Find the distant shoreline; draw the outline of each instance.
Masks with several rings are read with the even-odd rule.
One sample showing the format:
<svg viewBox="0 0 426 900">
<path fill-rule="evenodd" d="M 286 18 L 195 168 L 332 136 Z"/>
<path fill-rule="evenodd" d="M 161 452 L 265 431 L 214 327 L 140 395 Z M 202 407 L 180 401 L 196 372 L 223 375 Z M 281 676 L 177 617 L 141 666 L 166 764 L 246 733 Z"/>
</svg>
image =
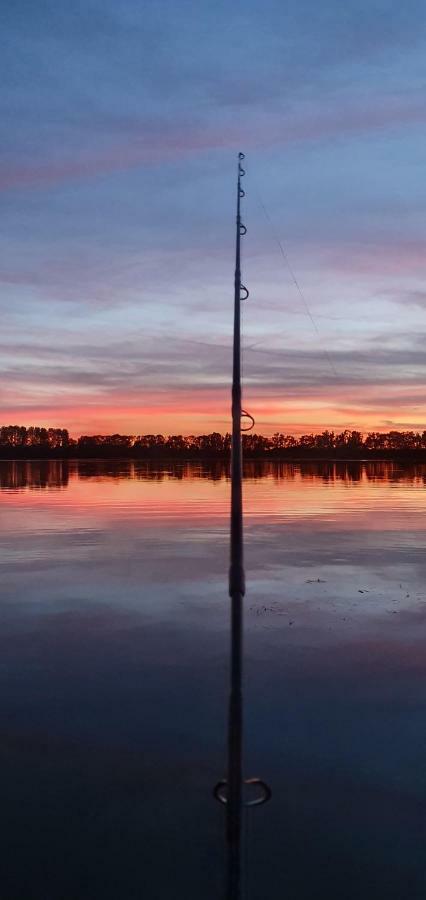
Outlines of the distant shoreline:
<svg viewBox="0 0 426 900">
<path fill-rule="evenodd" d="M 165 460 L 212 460 L 229 461 L 231 451 L 231 434 L 215 432 L 209 434 L 189 435 L 174 434 L 166 436 L 161 434 L 127 435 L 118 433 L 103 435 L 81 435 L 77 438 L 71 437 L 67 429 L 33 426 L 8 425 L 0 427 L 0 459 L 32 459 L 41 457 L 49 459 L 134 459 L 158 461 Z M 310 433 L 297 436 L 276 432 L 270 437 L 255 433 L 242 434 L 243 457 L 248 460 L 305 461 L 343 461 L 394 460 L 400 462 L 426 462 L 426 429 L 421 432 L 407 431 L 369 432 L 365 435 L 359 431 L 347 429 L 339 433 L 327 430 L 320 433 Z"/>
</svg>

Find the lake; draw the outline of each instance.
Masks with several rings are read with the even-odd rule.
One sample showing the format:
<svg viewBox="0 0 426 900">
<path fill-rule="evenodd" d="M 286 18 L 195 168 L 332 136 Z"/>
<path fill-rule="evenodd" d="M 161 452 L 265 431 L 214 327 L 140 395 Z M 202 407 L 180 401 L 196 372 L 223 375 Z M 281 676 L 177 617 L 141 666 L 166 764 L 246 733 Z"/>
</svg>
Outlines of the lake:
<svg viewBox="0 0 426 900">
<path fill-rule="evenodd" d="M 214 784 L 225 774 L 228 689 L 229 602 L 227 598 L 229 482 L 227 468 L 219 464 L 82 461 L 0 462 L 1 624 L 1 900 L 175 900 L 211 900 L 224 897 L 225 837 L 224 809 L 211 797 Z M 245 775 L 262 777 L 272 786 L 271 802 L 246 814 L 245 897 L 251 900 L 357 900 L 376 897 L 424 899 L 426 886 L 426 640 L 425 467 L 401 468 L 391 463 L 249 463 L 245 473 L 245 529 L 247 592 L 245 600 Z"/>
</svg>

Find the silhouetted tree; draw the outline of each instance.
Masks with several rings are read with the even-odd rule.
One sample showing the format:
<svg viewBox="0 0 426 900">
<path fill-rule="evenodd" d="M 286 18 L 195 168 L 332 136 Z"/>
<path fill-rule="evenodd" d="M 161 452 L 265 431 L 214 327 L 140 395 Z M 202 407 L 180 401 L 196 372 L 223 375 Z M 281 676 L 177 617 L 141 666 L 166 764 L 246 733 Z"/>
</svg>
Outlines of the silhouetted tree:
<svg viewBox="0 0 426 900">
<path fill-rule="evenodd" d="M 170 435 L 166 437 L 160 434 L 132 435 L 113 434 L 109 435 L 82 435 L 76 440 L 70 437 L 67 429 L 32 426 L 6 425 L 0 427 L 0 446 L 5 456 L 24 455 L 27 451 L 56 452 L 61 456 L 61 451 L 70 456 L 72 452 L 86 456 L 100 454 L 105 456 L 126 455 L 152 457 L 156 455 L 221 458 L 228 458 L 231 446 L 231 435 L 217 432 L 199 435 Z M 299 455 L 303 458 L 317 455 L 333 457 L 388 454 L 423 454 L 426 450 L 426 430 L 421 432 L 409 431 L 369 432 L 364 438 L 361 432 L 347 429 L 339 433 L 327 430 L 317 434 L 304 434 L 298 437 L 277 432 L 270 438 L 253 432 L 243 434 L 243 445 L 247 457 L 271 458 L 295 456 Z"/>
</svg>

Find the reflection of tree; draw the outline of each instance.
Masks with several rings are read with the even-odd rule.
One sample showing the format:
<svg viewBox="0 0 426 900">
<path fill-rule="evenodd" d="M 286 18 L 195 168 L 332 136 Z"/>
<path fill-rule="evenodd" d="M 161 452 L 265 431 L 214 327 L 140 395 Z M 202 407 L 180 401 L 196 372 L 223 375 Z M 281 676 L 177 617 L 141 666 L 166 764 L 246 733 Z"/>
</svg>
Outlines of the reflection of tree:
<svg viewBox="0 0 426 900">
<path fill-rule="evenodd" d="M 278 482 L 299 479 L 311 481 L 356 483 L 365 480 L 373 482 L 391 481 L 426 484 L 426 466 L 420 464 L 401 467 L 390 461 L 372 462 L 349 461 L 345 462 L 311 461 L 288 462 L 258 459 L 260 460 L 246 460 L 244 464 L 244 477 L 251 480 L 270 478 Z M 185 461 L 123 460 L 77 460 L 76 469 L 79 478 L 124 478 L 154 481 L 196 479 L 229 480 L 229 466 L 226 462 L 218 460 L 203 461 L 189 460 Z"/>
<path fill-rule="evenodd" d="M 229 480 L 229 464 L 224 460 L 184 460 L 96 459 L 80 459 L 70 463 L 66 460 L 45 459 L 28 461 L 12 460 L 0 460 L 0 489 L 9 490 L 59 490 L 68 487 L 70 475 L 81 480 L 101 479 L 151 481 L 208 479 L 218 481 Z M 363 481 L 404 483 L 426 485 L 426 465 L 399 465 L 391 461 L 315 461 L 311 460 L 292 462 L 258 459 L 244 461 L 244 477 L 251 480 L 272 479 L 276 484 L 298 479 L 314 482 L 355 484 Z"/>
<path fill-rule="evenodd" d="M 21 460 L 0 461 L 0 489 L 15 490 L 26 488 L 34 490 L 59 490 L 68 486 L 69 478 L 69 465 L 68 460 L 46 460 L 19 461 Z"/>
</svg>

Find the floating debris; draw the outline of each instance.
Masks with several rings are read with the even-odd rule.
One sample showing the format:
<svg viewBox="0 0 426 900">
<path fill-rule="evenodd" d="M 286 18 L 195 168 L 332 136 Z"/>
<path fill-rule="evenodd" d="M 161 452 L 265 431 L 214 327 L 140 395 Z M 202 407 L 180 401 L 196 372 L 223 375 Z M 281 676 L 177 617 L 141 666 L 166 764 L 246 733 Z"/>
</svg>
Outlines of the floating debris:
<svg viewBox="0 0 426 900">
<path fill-rule="evenodd" d="M 278 615 L 283 615 L 287 614 L 277 606 L 258 606 L 260 607 L 254 606 L 249 607 L 250 611 L 254 611 L 257 616 L 262 615 L 265 613 L 274 613 Z"/>
</svg>

